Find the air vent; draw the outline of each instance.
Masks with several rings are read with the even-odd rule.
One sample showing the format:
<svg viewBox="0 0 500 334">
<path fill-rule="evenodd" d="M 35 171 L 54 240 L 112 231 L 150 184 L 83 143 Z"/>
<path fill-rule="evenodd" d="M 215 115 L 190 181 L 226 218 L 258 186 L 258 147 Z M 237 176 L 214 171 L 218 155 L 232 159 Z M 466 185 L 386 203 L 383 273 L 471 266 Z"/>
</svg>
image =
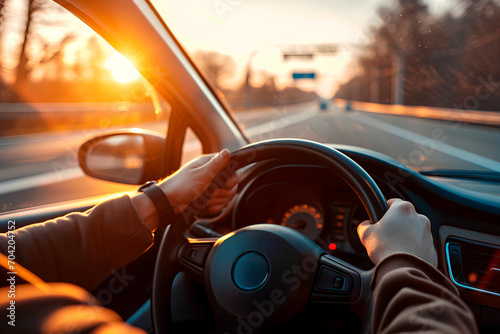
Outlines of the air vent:
<svg viewBox="0 0 500 334">
<path fill-rule="evenodd" d="M 446 244 L 447 263 L 450 276 L 454 283 L 464 288 L 480 291 L 500 296 L 500 247 L 492 245 L 459 238 L 449 238 Z"/>
</svg>

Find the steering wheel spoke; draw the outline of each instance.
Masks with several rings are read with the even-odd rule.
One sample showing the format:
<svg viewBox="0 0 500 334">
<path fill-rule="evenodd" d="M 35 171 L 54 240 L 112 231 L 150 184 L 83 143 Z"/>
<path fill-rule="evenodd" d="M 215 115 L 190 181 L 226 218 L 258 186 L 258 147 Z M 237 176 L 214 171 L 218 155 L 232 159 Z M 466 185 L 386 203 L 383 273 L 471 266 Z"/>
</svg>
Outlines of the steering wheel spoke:
<svg viewBox="0 0 500 334">
<path fill-rule="evenodd" d="M 193 238 L 186 236 L 184 242 L 179 248 L 179 263 L 181 266 L 180 271 L 184 271 L 189 273 L 196 282 L 203 283 L 203 275 L 205 262 L 207 257 L 217 238 Z"/>
<path fill-rule="evenodd" d="M 365 303 L 369 292 L 369 286 L 372 276 L 372 271 L 362 270 L 351 264 L 328 254 L 321 256 L 319 263 L 317 274 L 317 280 L 311 295 L 311 301 L 319 303 L 341 303 L 356 304 Z"/>
<path fill-rule="evenodd" d="M 311 298 L 312 301 L 321 302 L 344 303 L 351 303 L 358 299 L 360 291 L 360 277 L 359 273 L 351 268 L 340 263 L 338 259 L 328 255 L 321 256 L 319 267 L 318 265 L 317 280 Z"/>
</svg>

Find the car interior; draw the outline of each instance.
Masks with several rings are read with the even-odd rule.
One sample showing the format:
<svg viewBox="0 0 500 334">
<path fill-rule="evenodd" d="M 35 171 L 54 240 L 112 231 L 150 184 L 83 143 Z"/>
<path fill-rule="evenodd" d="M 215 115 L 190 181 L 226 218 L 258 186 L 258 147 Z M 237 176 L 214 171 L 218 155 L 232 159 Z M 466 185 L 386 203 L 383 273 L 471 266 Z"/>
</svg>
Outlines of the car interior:
<svg viewBox="0 0 500 334">
<path fill-rule="evenodd" d="M 387 154 L 395 143 L 385 143 L 386 152 L 348 144 L 316 141 L 312 138 L 285 137 L 250 139 L 224 97 L 207 78 L 165 21 L 156 6 L 149 1 L 121 1 L 55 0 L 62 6 L 94 30 L 119 52 L 133 59 L 136 68 L 170 106 L 170 116 L 163 133 L 127 128 L 103 132 L 83 142 L 78 154 L 79 165 L 86 174 L 93 177 L 139 187 L 143 182 L 165 178 L 181 166 L 189 130 L 199 139 L 202 153 L 215 152 L 223 148 L 231 150 L 231 162 L 224 172 L 216 177 L 216 183 L 238 170 L 242 172 L 237 193 L 224 210 L 216 216 L 201 216 L 189 211 L 168 228 L 156 230 L 154 246 L 122 270 L 135 278 L 125 283 L 118 292 L 109 293 L 112 276 L 91 292 L 107 307 L 117 312 L 125 321 L 148 332 L 215 332 L 242 327 L 237 319 L 240 314 L 249 314 L 263 292 L 253 291 L 243 273 L 241 280 L 230 277 L 241 254 L 258 254 L 251 261 L 257 273 L 260 253 L 265 253 L 274 271 L 284 271 L 293 263 L 307 264 L 308 259 L 313 259 L 312 269 L 301 276 L 291 275 L 288 284 L 276 281 L 265 293 L 278 289 L 285 292 L 296 279 L 298 288 L 290 291 L 286 302 L 272 306 L 276 311 L 264 316 L 262 329 L 247 321 L 245 329 L 267 332 L 285 332 L 350 333 L 369 332 L 370 281 L 374 267 L 358 237 L 357 226 L 365 220 L 378 221 L 387 209 L 386 200 L 398 197 L 412 203 L 418 212 L 429 218 L 440 270 L 452 281 L 473 313 L 481 333 L 497 333 L 500 325 L 500 179 L 497 172 L 462 173 L 448 169 L 437 171 L 416 170 Z M 82 212 L 105 200 L 116 197 L 118 192 L 103 195 L 0 213 L 0 233 L 8 232 L 7 221 L 15 220 L 17 229 L 77 211 Z M 116 166 L 99 168 L 99 154 L 111 159 L 131 148 L 141 158 L 141 170 L 129 174 Z M 221 1 L 228 12 L 240 2 Z M 411 123 L 411 116 L 399 116 Z"/>
</svg>

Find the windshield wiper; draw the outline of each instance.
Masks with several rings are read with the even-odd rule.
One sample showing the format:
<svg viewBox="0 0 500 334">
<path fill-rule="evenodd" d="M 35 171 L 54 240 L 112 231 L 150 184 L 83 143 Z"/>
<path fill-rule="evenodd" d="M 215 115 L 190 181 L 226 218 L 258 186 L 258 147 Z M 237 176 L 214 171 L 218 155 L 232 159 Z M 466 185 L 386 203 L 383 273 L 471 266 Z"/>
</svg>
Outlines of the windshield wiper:
<svg viewBox="0 0 500 334">
<path fill-rule="evenodd" d="M 429 176 L 442 177 L 459 178 L 468 179 L 472 179 L 490 181 L 500 181 L 500 173 L 492 171 L 479 171 L 465 170 L 443 169 L 433 169 L 435 170 L 423 171 L 418 171 L 422 175 Z"/>
</svg>

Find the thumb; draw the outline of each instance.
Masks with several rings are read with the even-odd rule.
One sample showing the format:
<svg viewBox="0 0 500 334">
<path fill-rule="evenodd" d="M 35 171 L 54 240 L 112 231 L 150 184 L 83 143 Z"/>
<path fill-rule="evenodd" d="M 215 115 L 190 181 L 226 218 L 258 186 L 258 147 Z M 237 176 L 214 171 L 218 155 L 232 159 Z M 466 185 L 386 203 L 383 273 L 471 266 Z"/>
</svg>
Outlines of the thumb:
<svg viewBox="0 0 500 334">
<path fill-rule="evenodd" d="M 364 221 L 358 225 L 357 230 L 358 235 L 360 240 L 363 241 L 363 237 L 368 229 L 372 227 L 371 221 L 367 220 Z"/>
<path fill-rule="evenodd" d="M 204 165 L 200 168 L 205 176 L 206 176 L 207 180 L 211 180 L 220 172 L 225 168 L 228 163 L 230 159 L 229 150 L 225 149 L 220 152 L 214 156 Z"/>
</svg>

